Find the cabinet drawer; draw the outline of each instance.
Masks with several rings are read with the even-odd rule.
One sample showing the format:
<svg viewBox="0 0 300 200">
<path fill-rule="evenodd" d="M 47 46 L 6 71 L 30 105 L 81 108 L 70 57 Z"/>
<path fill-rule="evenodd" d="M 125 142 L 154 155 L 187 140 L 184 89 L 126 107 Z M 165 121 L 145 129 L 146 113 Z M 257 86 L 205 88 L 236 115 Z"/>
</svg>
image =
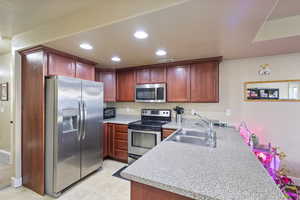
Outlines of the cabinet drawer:
<svg viewBox="0 0 300 200">
<path fill-rule="evenodd" d="M 116 124 L 115 128 L 116 132 L 122 132 L 127 133 L 128 131 L 128 126 L 126 125 Z"/>
<path fill-rule="evenodd" d="M 164 139 L 169 136 L 177 130 L 175 129 L 163 129 L 163 139 Z"/>
<path fill-rule="evenodd" d="M 127 151 L 119 150 L 115 150 L 115 159 L 120 160 L 127 163 L 128 161 L 128 152 Z"/>
<path fill-rule="evenodd" d="M 115 139 L 119 140 L 128 141 L 128 133 L 120 132 L 116 132 L 115 135 Z"/>
<path fill-rule="evenodd" d="M 126 141 L 119 140 L 115 140 L 115 149 L 120 150 L 128 151 L 128 142 Z"/>
</svg>

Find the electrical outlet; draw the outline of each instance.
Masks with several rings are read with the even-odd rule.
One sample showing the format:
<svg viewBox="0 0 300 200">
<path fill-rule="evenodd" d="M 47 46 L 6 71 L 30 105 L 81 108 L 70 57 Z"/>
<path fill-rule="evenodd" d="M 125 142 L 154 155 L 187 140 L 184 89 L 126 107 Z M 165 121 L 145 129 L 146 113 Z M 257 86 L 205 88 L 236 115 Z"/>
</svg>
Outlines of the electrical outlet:
<svg viewBox="0 0 300 200">
<path fill-rule="evenodd" d="M 231 116 L 231 109 L 226 109 L 225 112 L 226 117 L 227 116 Z"/>
<path fill-rule="evenodd" d="M 192 109 L 191 112 L 191 113 L 193 116 L 196 112 L 197 114 L 196 110 Z"/>
</svg>

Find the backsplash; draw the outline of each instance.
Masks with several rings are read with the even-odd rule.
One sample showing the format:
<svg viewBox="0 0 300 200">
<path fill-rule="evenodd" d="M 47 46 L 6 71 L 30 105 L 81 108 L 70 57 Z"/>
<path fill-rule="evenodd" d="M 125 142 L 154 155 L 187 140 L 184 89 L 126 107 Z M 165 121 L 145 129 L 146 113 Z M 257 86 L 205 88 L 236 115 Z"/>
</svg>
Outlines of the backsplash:
<svg viewBox="0 0 300 200">
<path fill-rule="evenodd" d="M 183 118 L 189 119 L 192 118 L 196 118 L 196 117 L 192 115 L 192 111 L 198 112 L 202 115 L 211 119 L 215 119 L 227 122 L 228 118 L 226 115 L 227 112 L 227 114 L 231 111 L 223 107 L 220 103 L 166 103 L 137 103 L 131 102 L 133 103 L 108 103 L 107 106 L 115 106 L 117 110 L 117 114 L 138 115 L 140 115 L 141 111 L 141 109 L 145 108 L 154 109 L 171 109 L 172 111 L 172 116 L 174 119 L 175 115 L 175 111 L 173 111 L 173 108 L 177 106 L 177 105 L 183 107 L 185 110 L 183 116 Z"/>
</svg>

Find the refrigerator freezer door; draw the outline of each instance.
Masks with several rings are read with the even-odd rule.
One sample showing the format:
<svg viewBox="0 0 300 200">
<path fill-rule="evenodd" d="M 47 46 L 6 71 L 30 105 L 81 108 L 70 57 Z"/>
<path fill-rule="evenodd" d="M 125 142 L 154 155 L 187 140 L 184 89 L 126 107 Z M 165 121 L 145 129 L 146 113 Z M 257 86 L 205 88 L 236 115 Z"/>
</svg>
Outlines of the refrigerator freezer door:
<svg viewBox="0 0 300 200">
<path fill-rule="evenodd" d="M 103 160 L 103 152 L 102 148 L 103 142 L 103 96 L 103 84 L 101 83 L 90 81 L 82 81 L 82 98 L 84 118 L 81 145 L 81 176 L 83 177 L 96 170 L 102 166 Z"/>
<path fill-rule="evenodd" d="M 81 171 L 80 170 L 80 112 L 79 108 L 81 100 L 81 80 L 71 78 L 61 77 L 57 77 L 57 129 L 54 133 L 54 137 L 57 142 L 54 142 L 54 186 L 55 192 L 59 192 L 79 180 L 80 180 Z"/>
</svg>

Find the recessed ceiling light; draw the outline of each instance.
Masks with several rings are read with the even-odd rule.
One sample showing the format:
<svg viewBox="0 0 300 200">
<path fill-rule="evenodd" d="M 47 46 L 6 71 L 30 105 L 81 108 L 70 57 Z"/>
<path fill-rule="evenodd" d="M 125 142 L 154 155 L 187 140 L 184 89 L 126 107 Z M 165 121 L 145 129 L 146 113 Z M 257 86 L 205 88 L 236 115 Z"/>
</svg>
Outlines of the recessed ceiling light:
<svg viewBox="0 0 300 200">
<path fill-rule="evenodd" d="M 156 55 L 159 56 L 163 56 L 167 54 L 168 53 L 164 50 L 160 49 L 156 51 Z"/>
<path fill-rule="evenodd" d="M 121 60 L 121 58 L 117 56 L 115 56 L 110 59 L 114 62 L 120 62 Z"/>
<path fill-rule="evenodd" d="M 148 37 L 148 33 L 147 33 L 144 31 L 136 31 L 134 34 L 134 36 L 138 39 L 146 39 Z"/>
<path fill-rule="evenodd" d="M 92 50 L 93 48 L 90 44 L 86 43 L 82 43 L 81 45 L 80 43 L 80 47 L 83 49 L 88 50 Z"/>
</svg>

